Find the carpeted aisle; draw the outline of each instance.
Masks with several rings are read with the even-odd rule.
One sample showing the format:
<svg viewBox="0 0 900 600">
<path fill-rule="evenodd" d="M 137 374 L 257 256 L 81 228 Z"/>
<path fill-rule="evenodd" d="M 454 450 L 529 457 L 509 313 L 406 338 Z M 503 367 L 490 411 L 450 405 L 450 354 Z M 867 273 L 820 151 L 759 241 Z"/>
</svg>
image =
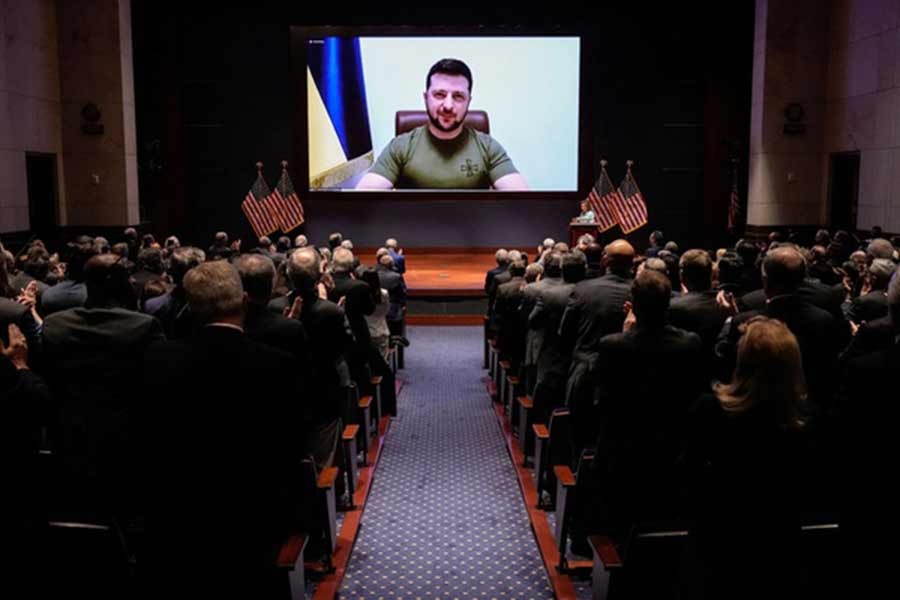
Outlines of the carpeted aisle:
<svg viewBox="0 0 900 600">
<path fill-rule="evenodd" d="M 480 354 L 482 330 L 478 327 L 411 327 L 408 336 L 411 342 L 403 375 L 406 382 L 399 398 L 399 417 L 392 423 L 364 513 L 361 528 L 338 596 L 343 599 L 360 598 L 553 598 L 553 594 L 534 539 L 513 468 L 484 388 Z"/>
</svg>

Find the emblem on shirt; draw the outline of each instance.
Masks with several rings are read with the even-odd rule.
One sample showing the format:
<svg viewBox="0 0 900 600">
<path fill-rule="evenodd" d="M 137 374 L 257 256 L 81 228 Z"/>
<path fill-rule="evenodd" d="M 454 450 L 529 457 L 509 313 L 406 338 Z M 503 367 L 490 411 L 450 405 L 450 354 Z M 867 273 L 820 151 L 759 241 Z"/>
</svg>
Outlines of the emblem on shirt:
<svg viewBox="0 0 900 600">
<path fill-rule="evenodd" d="M 468 177 L 473 177 L 477 175 L 480 169 L 478 165 L 473 163 L 470 159 L 466 159 L 465 164 L 461 164 L 460 170 Z"/>
</svg>

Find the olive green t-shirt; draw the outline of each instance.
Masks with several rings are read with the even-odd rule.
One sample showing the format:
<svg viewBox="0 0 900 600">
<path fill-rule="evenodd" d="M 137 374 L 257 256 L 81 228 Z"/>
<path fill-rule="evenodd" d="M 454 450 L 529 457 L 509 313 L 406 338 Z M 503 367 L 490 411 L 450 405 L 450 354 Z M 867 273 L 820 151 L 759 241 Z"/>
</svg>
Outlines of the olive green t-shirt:
<svg viewBox="0 0 900 600">
<path fill-rule="evenodd" d="M 429 130 L 427 125 L 422 125 L 393 139 L 381 153 L 371 171 L 391 181 L 395 188 L 476 189 L 487 189 L 498 179 L 509 174 L 518 172 L 502 146 L 489 135 L 467 127 L 455 138 L 448 140 L 436 138 Z"/>
</svg>

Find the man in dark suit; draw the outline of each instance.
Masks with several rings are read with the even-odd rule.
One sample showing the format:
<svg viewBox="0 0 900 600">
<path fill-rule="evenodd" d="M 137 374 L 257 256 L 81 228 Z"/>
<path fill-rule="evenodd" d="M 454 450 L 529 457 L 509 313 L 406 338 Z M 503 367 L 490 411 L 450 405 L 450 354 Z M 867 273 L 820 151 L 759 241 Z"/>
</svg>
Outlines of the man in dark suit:
<svg viewBox="0 0 900 600">
<path fill-rule="evenodd" d="M 645 256 L 648 258 L 656 257 L 660 251 L 664 250 L 665 240 L 663 232 L 659 230 L 654 230 L 649 237 L 649 242 L 650 246 L 646 249 Z"/>
<path fill-rule="evenodd" d="M 569 371 L 572 355 L 571 340 L 560 335 L 560 325 L 571 295 L 577 283 L 584 278 L 585 264 L 582 258 L 570 253 L 553 256 L 545 263 L 548 268 L 552 262 L 559 259 L 563 278 L 563 284 L 544 288 L 538 297 L 535 306 L 528 319 L 528 328 L 542 331 L 542 346 L 537 362 L 537 375 L 534 396 L 534 414 L 537 421 L 546 423 L 552 410 L 564 404 L 566 381 Z"/>
<path fill-rule="evenodd" d="M 804 259 L 802 266 L 804 275 L 802 280 L 793 293 L 799 296 L 812 305 L 820 308 L 830 313 L 837 319 L 842 319 L 844 315 L 842 306 L 844 298 L 844 290 L 841 284 L 830 286 L 808 276 L 806 264 Z M 743 311 L 764 311 L 768 297 L 764 289 L 759 289 L 741 297 L 738 303 L 739 308 Z M 799 254 L 799 249 L 792 245 L 780 245 L 779 247 L 770 251 L 770 253 L 782 248 L 788 248 Z"/>
<path fill-rule="evenodd" d="M 268 257 L 258 254 L 247 254 L 240 257 L 233 263 L 240 276 L 242 285 L 248 299 L 244 321 L 244 329 L 248 337 L 253 340 L 292 354 L 298 359 L 300 368 L 305 372 L 309 370 L 310 356 L 310 347 L 304 326 L 297 318 L 302 310 L 302 298 L 296 297 L 285 315 L 280 315 L 268 309 L 274 284 L 275 272 L 274 262 Z"/>
<path fill-rule="evenodd" d="M 508 271 L 511 277 L 509 281 L 498 286 L 495 301 L 495 317 L 497 322 L 498 336 L 498 343 L 502 357 L 511 361 L 512 373 L 516 373 L 524 358 L 525 346 L 525 333 L 528 325 L 520 319 L 519 307 L 524 296 L 525 278 L 524 278 L 526 267 L 523 261 L 515 261 L 510 264 Z"/>
<path fill-rule="evenodd" d="M 354 341 L 349 351 L 347 358 L 353 378 L 363 394 L 371 393 L 368 372 L 368 361 L 371 345 L 371 338 L 365 317 L 376 310 L 372 291 L 366 283 L 352 276 L 354 258 L 351 250 L 341 247 L 334 250 L 332 261 L 332 273 L 334 285 L 328 294 L 330 300 L 337 302 L 344 298 L 344 309 L 354 337 Z"/>
<path fill-rule="evenodd" d="M 265 596 L 275 550 L 298 525 L 296 514 L 303 503 L 297 491 L 297 467 L 304 456 L 304 440 L 308 425 L 307 398 L 297 377 L 296 357 L 252 340 L 243 332 L 245 297 L 237 271 L 226 261 L 215 261 L 195 267 L 183 279 L 188 304 L 200 327 L 193 337 L 153 346 L 146 352 L 143 400 L 140 415 L 145 474 L 146 544 L 139 561 L 153 591 L 177 588 L 188 597 L 225 594 Z M 210 573 L 226 573 L 228 577 L 210 577 Z M 279 394 L 269 394 L 274 384 Z"/>
<path fill-rule="evenodd" d="M 572 363 L 567 382 L 566 403 L 575 418 L 574 434 L 579 448 L 586 447 L 596 440 L 596 432 L 592 430 L 593 391 L 602 366 L 597 364 L 597 347 L 602 336 L 621 331 L 625 315 L 625 302 L 631 299 L 632 269 L 635 252 L 631 244 L 624 240 L 617 240 L 606 246 L 605 259 L 606 274 L 599 278 L 585 280 L 576 284 L 562 319 L 560 327 L 561 334 L 573 345 Z"/>
<path fill-rule="evenodd" d="M 551 252 L 545 257 L 542 273 L 537 281 L 526 285 L 523 291 L 523 297 L 519 310 L 523 322 L 527 324 L 541 294 L 546 290 L 563 284 L 562 276 L 561 257 L 559 253 Z M 525 369 L 525 376 L 526 390 L 528 394 L 533 394 L 537 378 L 537 365 L 543 346 L 545 329 L 541 328 L 533 328 L 529 327 L 526 334 Z"/>
<path fill-rule="evenodd" d="M 405 339 L 405 318 L 407 302 L 407 289 L 403 275 L 396 269 L 396 265 L 390 254 L 386 252 L 379 257 L 376 269 L 381 287 L 388 292 L 390 305 L 386 318 L 389 329 L 392 336 L 399 336 Z"/>
<path fill-rule="evenodd" d="M 66 309 L 83 306 L 87 299 L 87 290 L 83 280 L 83 272 L 85 264 L 96 254 L 92 239 L 86 236 L 78 236 L 75 241 L 68 244 L 66 249 L 67 259 L 66 278 L 43 292 L 39 312 L 44 316 Z"/>
<path fill-rule="evenodd" d="M 60 447 L 63 464 L 70 483 L 66 488 L 78 508 L 117 512 L 133 509 L 129 478 L 135 471 L 132 461 L 133 433 L 130 426 L 135 397 L 135 382 L 139 381 L 143 356 L 150 343 L 164 339 L 162 327 L 155 318 L 135 311 L 136 299 L 127 271 L 117 255 L 107 254 L 91 258 L 84 267 L 83 276 L 87 290 L 86 306 L 53 313 L 44 320 L 43 343 L 38 370 L 45 374 L 60 408 Z"/>
<path fill-rule="evenodd" d="M 712 289 L 712 261 L 706 250 L 694 249 L 685 252 L 680 259 L 681 280 L 687 292 L 672 299 L 669 311 L 669 322 L 674 326 L 698 334 L 703 342 L 708 361 L 711 367 L 716 339 L 730 313 L 716 301 L 717 292 Z"/>
<path fill-rule="evenodd" d="M 509 262 L 508 251 L 501 248 L 496 251 L 495 255 L 495 259 L 497 266 L 487 271 L 485 278 L 484 291 L 488 298 L 487 309 L 487 314 L 489 321 L 489 329 L 492 325 L 493 317 L 492 313 L 493 305 L 493 299 L 492 294 L 494 291 L 493 279 L 499 274 L 507 270 Z M 497 333 L 492 328 L 491 333 Z"/>
<path fill-rule="evenodd" d="M 801 253 L 791 246 L 782 246 L 768 252 L 764 260 L 762 272 L 766 303 L 762 310 L 742 312 L 726 321 L 716 343 L 715 352 L 720 364 L 720 372 L 732 372 L 735 363 L 736 346 L 741 334 L 741 325 L 758 314 L 778 319 L 785 323 L 798 340 L 803 360 L 804 372 L 812 402 L 826 412 L 830 411 L 836 386 L 837 365 L 839 353 L 845 348 L 850 338 L 850 327 L 843 317 L 837 318 L 828 311 L 813 304 L 813 295 L 803 293 L 803 287 L 807 282 L 805 261 Z M 732 311 L 736 313 L 737 305 L 732 303 Z"/>
<path fill-rule="evenodd" d="M 882 318 L 888 314 L 887 288 L 896 269 L 896 265 L 892 260 L 877 258 L 872 261 L 867 270 L 867 285 L 868 291 L 853 300 L 847 312 L 847 318 L 857 324 Z"/>
<path fill-rule="evenodd" d="M 184 277 L 189 270 L 203 263 L 206 257 L 203 251 L 198 248 L 187 246 L 175 248 L 170 259 L 169 274 L 174 284 L 174 289 L 161 296 L 149 299 L 144 303 L 144 312 L 157 318 L 162 323 L 167 339 L 178 339 L 192 335 L 194 324 L 187 303 L 182 283 Z"/>
<path fill-rule="evenodd" d="M 605 272 L 603 263 L 604 249 L 597 242 L 592 242 L 583 250 L 587 264 L 585 275 L 585 280 L 594 279 L 602 277 Z"/>
<path fill-rule="evenodd" d="M 675 465 L 681 450 L 685 423 L 691 405 L 710 383 L 697 367 L 703 360 L 703 347 L 699 336 L 667 324 L 667 314 L 671 293 L 671 283 L 665 275 L 648 269 L 641 272 L 632 283 L 632 298 L 622 332 L 609 335 L 601 339 L 597 348 L 598 360 L 607 376 L 599 378 L 597 393 L 598 436 L 592 478 L 599 486 L 596 495 L 573 525 L 573 538 L 582 544 L 584 532 L 604 532 L 620 543 L 633 522 L 666 517 L 676 508 Z"/>
</svg>

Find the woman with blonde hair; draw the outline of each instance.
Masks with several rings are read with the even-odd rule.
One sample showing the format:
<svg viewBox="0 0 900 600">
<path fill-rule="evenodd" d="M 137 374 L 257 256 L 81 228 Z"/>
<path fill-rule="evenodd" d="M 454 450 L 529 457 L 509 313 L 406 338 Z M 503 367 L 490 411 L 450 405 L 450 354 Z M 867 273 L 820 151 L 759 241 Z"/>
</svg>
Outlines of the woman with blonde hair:
<svg viewBox="0 0 900 600">
<path fill-rule="evenodd" d="M 730 383 L 713 383 L 711 393 L 703 394 L 692 410 L 684 459 L 687 512 L 693 523 L 690 546 L 695 568 L 690 597 L 758 597 L 778 580 L 792 589 L 799 581 L 795 558 L 802 517 L 811 496 L 810 482 L 816 479 L 810 432 L 811 421 L 805 407 L 807 395 L 801 353 L 796 337 L 781 321 L 760 316 L 745 323 L 737 349 L 737 363 Z M 766 556 L 766 568 L 759 569 L 759 557 Z"/>
</svg>

